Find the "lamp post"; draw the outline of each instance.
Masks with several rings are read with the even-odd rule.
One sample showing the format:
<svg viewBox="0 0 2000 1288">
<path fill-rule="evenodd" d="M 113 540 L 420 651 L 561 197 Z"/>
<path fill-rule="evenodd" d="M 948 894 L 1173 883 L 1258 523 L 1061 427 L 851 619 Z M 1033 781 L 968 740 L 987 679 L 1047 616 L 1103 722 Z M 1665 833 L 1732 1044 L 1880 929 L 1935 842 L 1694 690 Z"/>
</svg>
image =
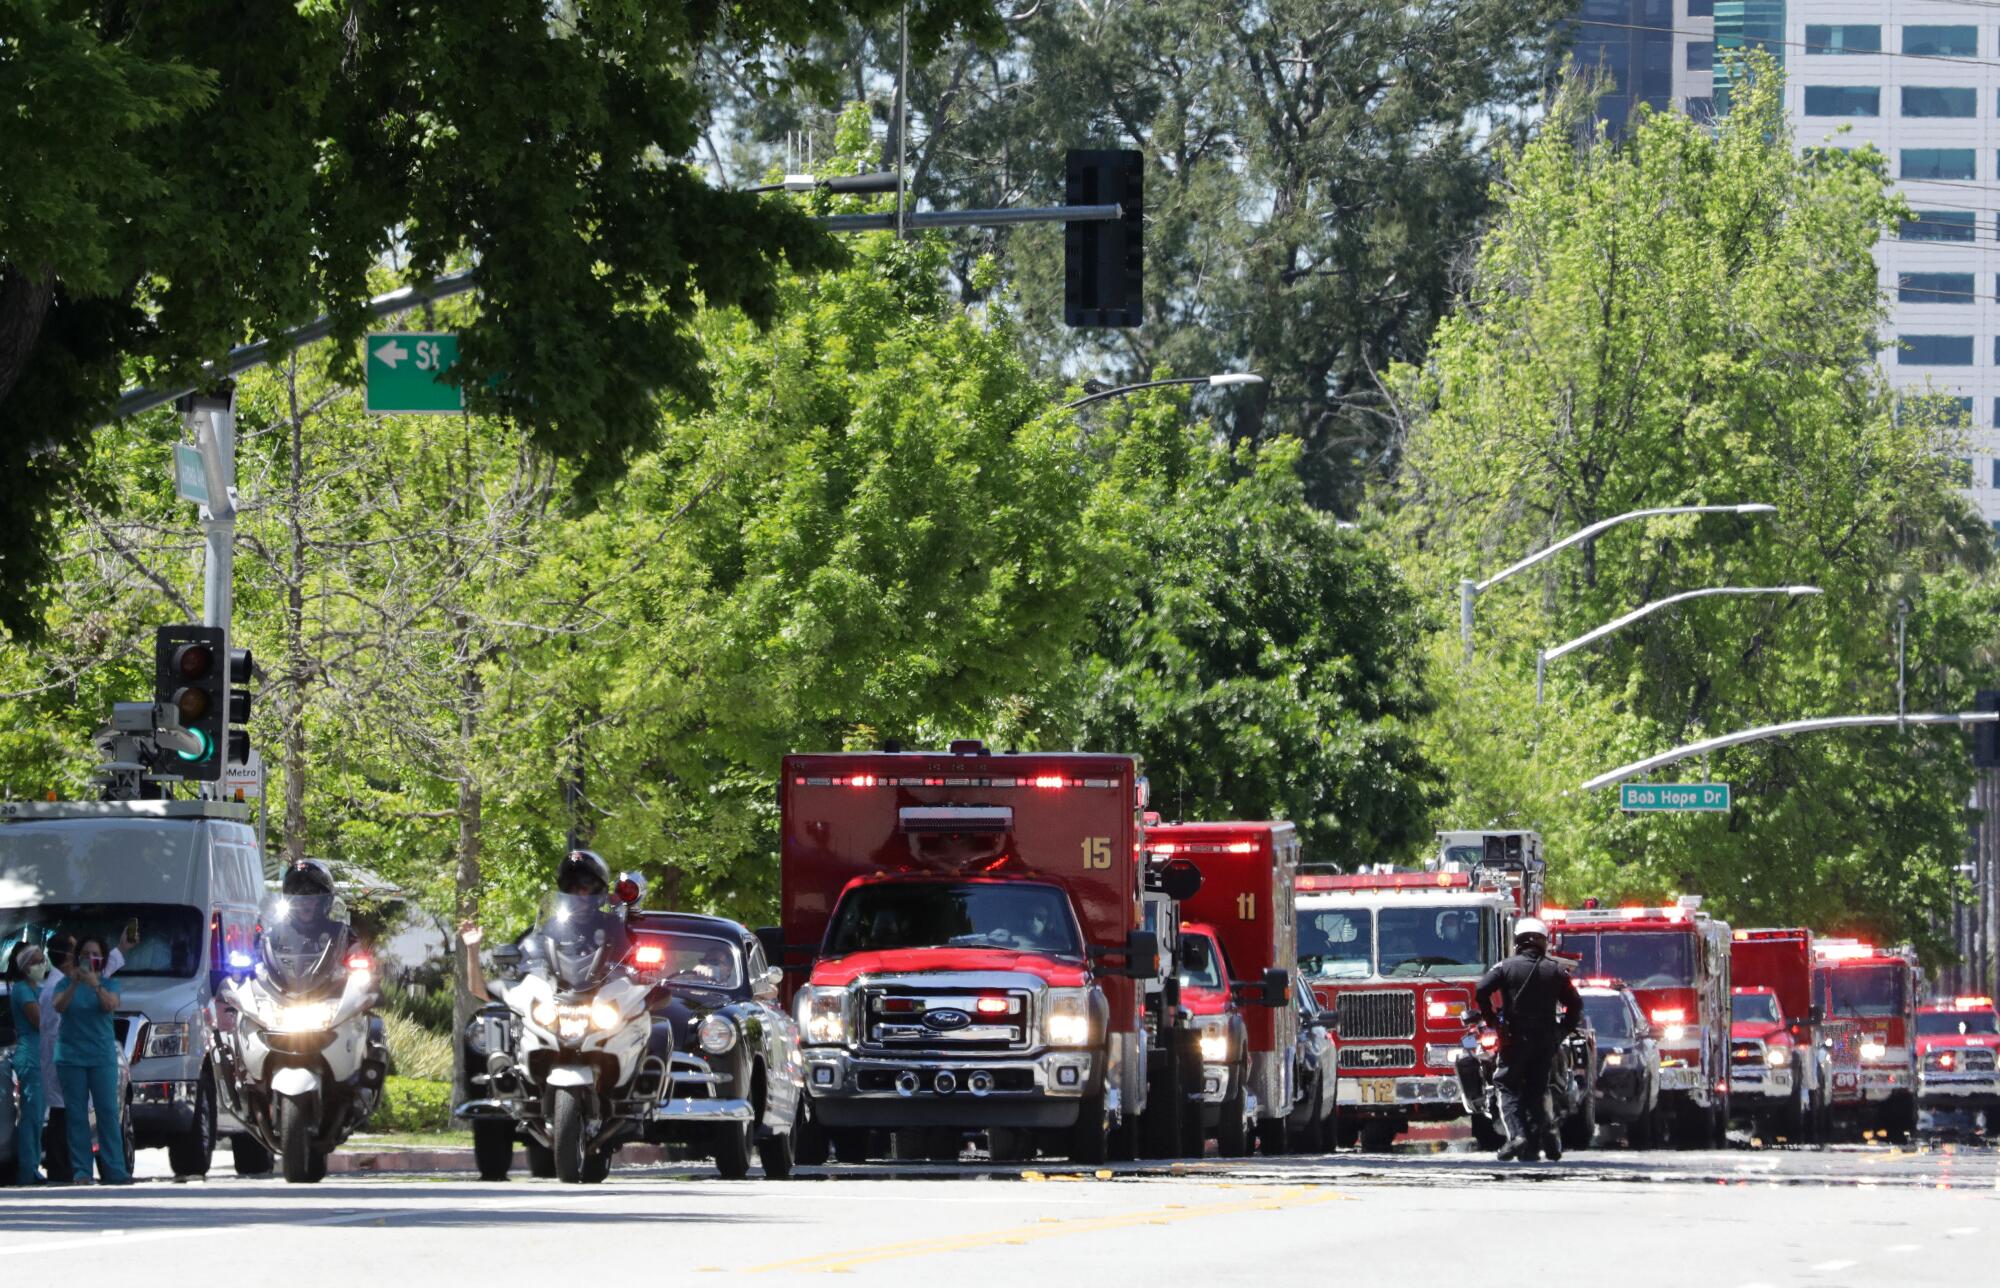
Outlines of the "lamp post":
<svg viewBox="0 0 2000 1288">
<path fill-rule="evenodd" d="M 1653 508 L 1633 511 L 1598 521 L 1527 557 L 1483 581 L 1461 580 L 1460 587 L 1461 624 L 1465 660 L 1469 663 L 1473 654 L 1473 635 L 1477 595 L 1565 549 L 1590 539 L 1614 526 L 1637 519 L 1678 514 L 1730 513 L 1735 514 L 1776 514 L 1776 506 L 1763 503 L 1747 503 L 1731 505 L 1696 505 Z"/>
<path fill-rule="evenodd" d="M 1091 403 L 1148 389 L 1171 386 L 1200 385 L 1215 388 L 1264 384 L 1264 377 L 1253 373 L 1218 373 L 1213 375 L 1162 379 L 1104 389 L 1065 404 L 1065 409 L 1075 409 Z"/>
<path fill-rule="evenodd" d="M 1546 664 L 1606 636 L 1661 609 L 1689 600 L 1714 596 L 1760 596 L 1765 595 L 1795 597 L 1821 594 L 1821 589 L 1815 586 L 1781 586 L 1752 588 L 1720 587 L 1691 590 L 1650 602 L 1622 616 L 1551 649 L 1537 652 L 1536 665 L 1536 703 L 1538 707 L 1543 703 Z"/>
</svg>

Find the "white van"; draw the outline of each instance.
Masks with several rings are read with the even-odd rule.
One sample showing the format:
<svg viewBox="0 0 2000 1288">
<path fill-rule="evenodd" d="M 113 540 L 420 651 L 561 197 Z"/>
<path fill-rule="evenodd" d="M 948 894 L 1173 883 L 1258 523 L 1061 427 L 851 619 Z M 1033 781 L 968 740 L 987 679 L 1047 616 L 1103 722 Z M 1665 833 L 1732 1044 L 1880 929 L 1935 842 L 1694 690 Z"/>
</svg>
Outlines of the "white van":
<svg viewBox="0 0 2000 1288">
<path fill-rule="evenodd" d="M 211 801 L 136 801 L 132 802 L 0 802 L 0 955 L 22 938 L 41 944 L 57 931 L 94 935 L 115 946 L 125 928 L 136 922 L 140 938 L 116 978 L 122 1001 L 115 1025 L 130 1078 L 130 1126 L 137 1148 L 167 1148 L 176 1175 L 206 1174 L 216 1140 L 229 1135 L 240 1171 L 269 1171 L 270 1158 L 217 1111 L 205 1016 L 233 953 L 252 953 L 265 877 L 257 836 L 246 805 Z"/>
</svg>

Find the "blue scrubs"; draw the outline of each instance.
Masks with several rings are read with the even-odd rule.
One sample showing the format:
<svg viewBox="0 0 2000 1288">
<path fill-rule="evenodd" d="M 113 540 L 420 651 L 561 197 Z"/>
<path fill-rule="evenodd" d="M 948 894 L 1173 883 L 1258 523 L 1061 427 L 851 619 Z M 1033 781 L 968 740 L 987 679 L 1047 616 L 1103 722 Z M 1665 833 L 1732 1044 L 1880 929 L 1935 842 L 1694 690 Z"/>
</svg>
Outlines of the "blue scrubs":
<svg viewBox="0 0 2000 1288">
<path fill-rule="evenodd" d="M 99 1127 L 97 1162 L 100 1181 L 121 1184 L 131 1179 L 123 1150 L 122 1111 L 119 1094 L 120 1066 L 112 1012 L 103 1008 L 96 989 L 78 983 L 63 1014 L 55 1049 L 57 1072 L 66 1108 L 68 1140 L 72 1162 L 79 1180 L 88 1176 L 91 1151 L 90 1109 L 94 1109 Z M 118 997 L 116 983 L 106 980 L 100 985 L 116 1003 Z"/>
<path fill-rule="evenodd" d="M 12 1066 L 20 1094 L 19 1119 L 16 1135 L 17 1161 L 17 1184 L 39 1184 L 43 1179 L 40 1172 L 42 1131 L 46 1115 L 46 1100 L 40 1054 L 39 1026 L 29 1022 L 25 1007 L 37 1003 L 37 989 L 26 980 L 15 980 L 9 988 L 9 1007 L 17 1040 L 13 1049 Z"/>
</svg>

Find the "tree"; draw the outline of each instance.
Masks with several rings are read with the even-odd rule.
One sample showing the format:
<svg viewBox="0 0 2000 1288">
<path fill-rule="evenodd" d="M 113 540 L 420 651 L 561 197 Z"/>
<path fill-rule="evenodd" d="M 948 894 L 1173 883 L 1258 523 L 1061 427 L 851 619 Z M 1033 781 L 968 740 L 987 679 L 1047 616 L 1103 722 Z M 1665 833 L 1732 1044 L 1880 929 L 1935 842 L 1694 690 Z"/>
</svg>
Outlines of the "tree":
<svg viewBox="0 0 2000 1288">
<path fill-rule="evenodd" d="M 1883 312 L 1871 248 L 1902 212 L 1876 151 L 1797 153 L 1782 109 L 1777 69 L 1764 65 L 1714 133 L 1678 114 L 1643 116 L 1618 148 L 1588 138 L 1583 95 L 1567 94 L 1535 140 L 1511 156 L 1495 195 L 1499 208 L 1460 311 L 1441 326 L 1427 364 L 1395 373 L 1409 437 L 1401 477 L 1382 499 L 1416 580 L 1447 602 L 1452 586 L 1592 521 L 1632 509 L 1685 503 L 1770 501 L 1775 519 L 1679 517 L 1625 525 L 1481 597 L 1480 664 L 1460 673 L 1455 640 L 1433 652 L 1445 694 L 1431 739 L 1468 823 L 1510 811 L 1549 830 L 1560 892 L 1618 895 L 1704 892 L 1732 916 L 1935 940 L 1929 919 L 1954 889 L 1970 770 L 1959 733 L 1816 735 L 1718 753 L 1706 768 L 1737 787 L 1728 818 L 1621 818 L 1608 798 L 1570 795 L 1584 775 L 1710 734 L 1804 716 L 1894 710 L 1896 603 L 1909 602 L 1914 706 L 1961 709 L 1997 619 L 1986 535 L 1951 484 L 1956 438 L 1924 397 L 1898 405 L 1875 360 Z M 1823 587 L 1820 600 L 1704 599 L 1653 616 L 1557 664 L 1548 708 L 1533 707 L 1532 654 L 1650 600 L 1685 588 L 1805 584 Z"/>
<path fill-rule="evenodd" d="M 0 628 L 31 633 L 47 589 L 55 521 L 50 502 L 76 473 L 123 380 L 184 381 L 231 346 L 331 311 L 344 341 L 359 335 L 372 270 L 395 250 L 419 278 L 474 261 L 487 305 L 464 337 L 461 371 L 475 408 L 521 421 L 541 449 L 574 463 L 573 480 L 588 495 L 652 442 L 658 394 L 698 407 L 707 392 L 690 320 L 702 302 L 770 318 L 780 263 L 807 270 L 836 262 L 836 247 L 789 206 L 712 188 L 686 163 L 704 104 L 685 70 L 693 51 L 718 41 L 757 61 L 759 84 L 790 84 L 802 42 L 894 8 L 890 0 L 754 0 L 736 4 L 494 0 L 474 6 L 169 0 L 144 6 L 13 5 L 0 53 L 0 93 L 13 106 L 0 126 L 0 444 L 0 460 L 16 483 L 0 501 Z M 984 0 L 921 0 L 912 8 L 912 37 L 930 49 L 955 30 L 990 36 L 998 24 Z"/>
</svg>

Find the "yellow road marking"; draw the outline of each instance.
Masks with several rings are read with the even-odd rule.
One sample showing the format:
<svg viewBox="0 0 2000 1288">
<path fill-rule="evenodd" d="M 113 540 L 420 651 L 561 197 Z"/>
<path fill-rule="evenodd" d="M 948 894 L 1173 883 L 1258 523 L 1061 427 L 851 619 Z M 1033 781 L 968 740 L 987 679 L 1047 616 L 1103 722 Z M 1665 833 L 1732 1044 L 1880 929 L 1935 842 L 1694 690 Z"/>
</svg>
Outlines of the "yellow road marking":
<svg viewBox="0 0 2000 1288">
<path fill-rule="evenodd" d="M 1306 1206 L 1352 1199 L 1348 1195 L 1319 1186 L 1290 1187 L 1276 1195 L 1187 1207 L 1175 1205 L 1177 1210 L 1150 1209 L 1108 1217 L 1061 1219 L 1041 1218 L 1038 1225 L 903 1242 L 804 1257 L 750 1267 L 751 1274 L 780 1270 L 838 1272 L 849 1272 L 857 1267 L 885 1261 L 972 1250 L 986 1247 L 1030 1244 L 1051 1237 L 1102 1232 L 1148 1225 L 1163 1225 L 1199 1218 Z"/>
</svg>

